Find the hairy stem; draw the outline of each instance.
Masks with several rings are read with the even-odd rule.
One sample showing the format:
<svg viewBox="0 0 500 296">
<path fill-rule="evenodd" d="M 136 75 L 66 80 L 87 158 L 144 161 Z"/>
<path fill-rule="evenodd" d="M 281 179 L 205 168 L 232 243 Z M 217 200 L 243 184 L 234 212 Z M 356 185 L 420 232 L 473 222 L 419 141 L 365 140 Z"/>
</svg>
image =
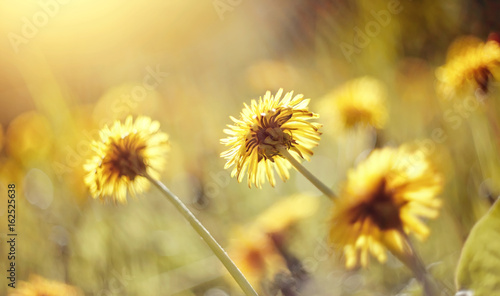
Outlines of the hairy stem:
<svg viewBox="0 0 500 296">
<path fill-rule="evenodd" d="M 280 152 L 292 165 L 298 171 L 305 177 L 326 196 L 333 200 L 335 200 L 336 196 L 334 192 L 310 172 L 299 162 L 293 157 L 287 149 L 283 148 L 279 150 L 281 151 Z"/>
</svg>

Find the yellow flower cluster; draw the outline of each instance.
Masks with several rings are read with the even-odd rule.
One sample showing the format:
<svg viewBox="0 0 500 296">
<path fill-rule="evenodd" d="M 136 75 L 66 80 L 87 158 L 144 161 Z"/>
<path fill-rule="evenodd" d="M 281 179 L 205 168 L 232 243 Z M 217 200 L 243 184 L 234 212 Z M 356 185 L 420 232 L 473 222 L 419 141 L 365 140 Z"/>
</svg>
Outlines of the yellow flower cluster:
<svg viewBox="0 0 500 296">
<path fill-rule="evenodd" d="M 442 188 L 442 178 L 422 152 L 402 145 L 400 148 L 385 148 L 372 151 L 366 160 L 348 173 L 347 181 L 333 207 L 330 225 L 330 237 L 332 244 L 342 250 L 345 255 L 347 267 L 367 266 L 370 253 L 382 263 L 387 259 L 386 248 L 398 256 L 407 252 L 407 234 L 412 233 L 422 240 L 429 235 L 429 229 L 421 219 L 437 218 L 441 202 L 437 197 Z M 284 157 L 284 150 L 296 159 L 308 159 L 313 153 L 311 149 L 319 144 L 321 124 L 309 121 L 318 118 L 317 114 L 307 111 L 309 100 L 290 92 L 281 97 L 284 91 L 280 90 L 274 97 L 269 91 L 257 101 L 253 100 L 249 107 L 246 103 L 239 119 L 231 117 L 234 123 L 223 131 L 230 136 L 220 141 L 230 149 L 220 154 L 227 160 L 225 168 L 234 167 L 231 175 L 241 182 L 248 170 L 248 186 L 261 187 L 267 178 L 271 185 L 275 186 L 274 169 L 284 182 L 289 178 L 290 161 Z M 109 197 L 116 202 L 126 202 L 127 191 L 134 195 L 146 189 L 148 182 L 147 177 L 156 178 L 165 164 L 164 155 L 168 149 L 168 136 L 159 131 L 159 123 L 146 117 L 139 117 L 134 121 L 129 116 L 124 123 L 116 122 L 111 128 L 105 127 L 100 134 L 101 140 L 93 143 L 94 156 L 85 165 L 86 174 L 85 181 L 95 199 Z M 258 218 L 254 225 L 238 236 L 238 242 L 231 247 L 231 252 L 245 274 L 255 281 L 263 279 L 263 274 L 285 264 L 281 255 L 268 235 L 279 233 L 310 210 L 309 202 L 298 211 L 297 201 L 289 201 L 271 209 Z M 382 87 L 378 81 L 365 77 L 351 82 L 340 89 L 335 95 L 338 108 L 344 116 L 345 126 L 352 126 L 359 123 L 381 128 L 386 120 Z"/>
</svg>

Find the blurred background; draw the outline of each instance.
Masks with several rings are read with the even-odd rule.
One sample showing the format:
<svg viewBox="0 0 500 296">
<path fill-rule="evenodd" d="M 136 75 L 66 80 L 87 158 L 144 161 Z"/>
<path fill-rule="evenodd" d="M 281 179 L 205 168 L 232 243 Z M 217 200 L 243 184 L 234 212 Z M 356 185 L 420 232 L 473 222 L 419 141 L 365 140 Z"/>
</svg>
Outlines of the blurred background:
<svg viewBox="0 0 500 296">
<path fill-rule="evenodd" d="M 323 135 L 313 157 L 305 166 L 336 191 L 345 179 L 346 172 L 375 147 L 413 142 L 425 145 L 447 178 L 440 217 L 428 223 L 432 233 L 426 242 L 415 242 L 431 272 L 453 291 L 453 273 L 463 243 L 474 222 L 487 210 L 493 197 L 498 195 L 499 165 L 497 142 L 478 106 L 466 108 L 458 102 L 442 102 L 435 93 L 435 69 L 445 63 L 448 46 L 460 36 L 471 35 L 485 41 L 490 32 L 500 31 L 499 2 L 489 1 L 332 0 L 308 1 L 218 0 L 204 1 L 176 0 L 118 1 L 44 0 L 40 1 L 0 1 L 0 194 L 0 270 L 7 270 L 7 184 L 17 184 L 17 281 L 28 281 L 30 273 L 78 287 L 86 295 L 198 295 L 209 296 L 242 295 L 239 289 L 197 235 L 167 201 L 153 189 L 125 205 L 102 204 L 91 198 L 83 184 L 83 164 L 90 153 L 90 144 L 102 126 L 130 115 L 147 115 L 161 123 L 161 129 L 170 135 L 172 148 L 162 180 L 177 194 L 222 244 L 236 254 L 258 252 L 279 258 L 253 267 L 257 284 L 270 290 L 293 274 L 285 264 L 292 258 L 302 263 L 303 295 L 418 295 L 419 288 L 409 272 L 392 256 L 385 265 L 373 261 L 368 270 L 346 271 L 326 244 L 330 203 L 302 176 L 293 172 L 288 182 L 253 190 L 231 178 L 218 154 L 227 149 L 219 143 L 230 115 L 237 117 L 245 102 L 281 88 L 311 98 L 310 110 L 319 114 Z M 376 130 L 367 126 L 343 127 L 336 124 L 327 96 L 348 81 L 367 75 L 382 84 L 387 119 L 385 124 Z M 277 203 L 297 195 L 310 197 L 308 210 L 269 232 L 280 234 L 270 249 L 254 251 L 259 234 L 252 235 L 253 224 Z M 7 286 L 6 277 L 0 276 L 0 295 Z M 280 213 L 270 220 L 287 219 Z"/>
</svg>

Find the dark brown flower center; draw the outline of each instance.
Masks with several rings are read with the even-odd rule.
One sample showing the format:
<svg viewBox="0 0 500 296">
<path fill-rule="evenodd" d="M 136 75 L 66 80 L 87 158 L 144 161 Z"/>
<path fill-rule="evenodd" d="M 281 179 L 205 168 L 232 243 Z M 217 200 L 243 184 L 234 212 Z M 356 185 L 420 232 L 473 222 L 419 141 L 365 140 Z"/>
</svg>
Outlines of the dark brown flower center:
<svg viewBox="0 0 500 296">
<path fill-rule="evenodd" d="M 137 175 L 141 175 L 146 172 L 146 165 L 144 161 L 143 152 L 145 147 L 134 133 L 111 143 L 111 151 L 108 153 L 109 159 L 108 163 L 113 171 L 115 171 L 120 176 L 127 176 L 130 180 L 134 180 Z"/>
<path fill-rule="evenodd" d="M 488 91 L 488 86 L 490 78 L 492 74 L 488 67 L 481 67 L 475 71 L 474 74 L 474 78 L 479 88 L 485 93 L 489 92 Z"/>
<path fill-rule="evenodd" d="M 382 179 L 374 192 L 362 202 L 351 209 L 352 217 L 351 223 L 354 224 L 355 222 L 362 221 L 366 219 L 369 219 L 382 230 L 399 229 L 402 227 L 402 222 L 400 216 L 400 211 L 401 205 L 396 204 L 391 192 L 388 192 L 386 186 L 386 180 Z"/>
<path fill-rule="evenodd" d="M 279 149 L 284 148 L 289 149 L 296 143 L 293 139 L 292 134 L 290 129 L 282 128 L 282 125 L 288 121 L 292 116 L 292 110 L 287 108 L 281 108 L 277 110 L 273 109 L 267 112 L 256 116 L 256 120 L 247 136 L 245 145 L 247 152 L 257 148 L 258 156 L 258 161 L 265 159 L 270 159 L 272 162 L 274 157 L 280 154 Z"/>
</svg>

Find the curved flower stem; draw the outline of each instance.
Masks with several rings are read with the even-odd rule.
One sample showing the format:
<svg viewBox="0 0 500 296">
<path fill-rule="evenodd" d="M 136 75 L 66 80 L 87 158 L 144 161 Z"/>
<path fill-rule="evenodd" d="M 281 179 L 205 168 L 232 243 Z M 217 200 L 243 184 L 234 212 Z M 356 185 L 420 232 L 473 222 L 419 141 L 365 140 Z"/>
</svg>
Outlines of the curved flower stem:
<svg viewBox="0 0 500 296">
<path fill-rule="evenodd" d="M 407 248 L 406 252 L 401 256 L 396 255 L 414 274 L 416 278 L 422 285 L 425 296 L 435 296 L 440 295 L 437 285 L 435 281 L 432 276 L 428 273 L 426 268 L 424 264 L 413 245 L 408 236 L 401 228 L 399 231 L 402 236 L 403 236 L 405 244 Z M 392 253 L 395 254 L 395 252 Z"/>
<path fill-rule="evenodd" d="M 324 194 L 328 197 L 333 200 L 335 200 L 336 196 L 334 192 L 322 182 L 318 179 L 310 172 L 299 162 L 293 157 L 287 149 L 283 148 L 282 147 L 279 151 L 292 165 L 295 169 L 296 169 L 303 175 L 315 186 Z"/>
<path fill-rule="evenodd" d="M 225 251 L 202 224 L 182 202 L 179 198 L 170 191 L 164 184 L 148 175 L 144 176 L 156 186 L 188 221 L 195 230 L 202 238 L 222 263 L 247 296 L 259 296 L 238 268 L 230 258 Z"/>
</svg>

